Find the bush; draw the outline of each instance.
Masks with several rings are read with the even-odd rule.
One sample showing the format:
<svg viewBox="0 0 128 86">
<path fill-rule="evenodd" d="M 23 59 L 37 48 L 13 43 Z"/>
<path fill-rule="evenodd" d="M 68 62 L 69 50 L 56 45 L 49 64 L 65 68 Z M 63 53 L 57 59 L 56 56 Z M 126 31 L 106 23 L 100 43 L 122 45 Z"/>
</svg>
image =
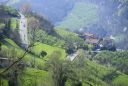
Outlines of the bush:
<svg viewBox="0 0 128 86">
<path fill-rule="evenodd" d="M 44 51 L 43 50 L 40 54 L 41 57 L 45 57 L 47 54 L 48 53 Z"/>
</svg>

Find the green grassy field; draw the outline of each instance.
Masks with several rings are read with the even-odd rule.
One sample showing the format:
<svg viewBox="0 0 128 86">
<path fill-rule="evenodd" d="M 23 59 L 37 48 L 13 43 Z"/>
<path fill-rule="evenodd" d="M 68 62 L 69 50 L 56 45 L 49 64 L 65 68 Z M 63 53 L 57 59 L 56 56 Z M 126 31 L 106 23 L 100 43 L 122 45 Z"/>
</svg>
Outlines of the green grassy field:
<svg viewBox="0 0 128 86">
<path fill-rule="evenodd" d="M 22 85 L 25 86 L 32 86 L 32 84 L 37 84 L 38 86 L 42 85 L 41 86 L 43 85 L 44 86 L 52 86 L 52 81 L 50 82 L 51 77 L 50 76 L 47 71 L 40 70 L 35 68 L 26 68 L 23 74 L 24 75 L 19 76 L 21 77 L 20 79 L 22 80 L 20 80 Z M 35 49 L 35 54 L 36 54 L 43 50 L 46 52 L 47 52 L 47 56 L 45 58 L 51 54 L 55 51 L 57 51 L 57 50 L 61 52 L 62 57 L 60 57 L 64 59 L 66 55 L 65 50 L 64 50 L 60 48 L 54 47 L 44 44 L 40 43 L 37 43 L 35 44 L 39 44 L 32 49 Z M 25 50 L 18 46 L 13 40 L 7 38 L 6 37 L 2 43 L 2 49 L 6 49 L 7 50 L 11 49 L 15 49 L 16 52 L 17 50 L 17 54 L 21 56 L 22 56 L 25 51 Z M 35 66 L 39 68 L 44 68 L 45 63 L 44 59 L 41 58 L 35 55 L 28 53 L 23 59 L 26 63 L 31 64 L 32 61 L 35 60 Z M 8 86 L 7 80 L 3 80 L 4 84 L 4 86 Z M 50 83 L 47 83 L 48 79 Z M 2 70 L 2 69 L 0 70 L 1 72 Z"/>
<path fill-rule="evenodd" d="M 52 82 L 53 83 L 50 75 L 49 72 L 46 71 L 33 68 L 26 68 L 21 75 L 19 75 L 20 80 L 19 81 L 20 85 L 23 86 L 33 86 L 34 83 L 36 86 L 52 86 Z M 3 86 L 8 86 L 8 80 L 2 80 L 3 84 Z M 1 69 L 0 72 L 2 71 Z M 48 82 L 50 83 L 47 83 Z"/>
<path fill-rule="evenodd" d="M 22 86 L 32 86 L 34 84 L 37 86 L 51 86 L 52 84 L 51 78 L 48 72 L 46 71 L 41 70 L 37 69 L 39 70 L 32 68 L 26 68 L 23 75 L 21 75 L 21 80 Z"/>
<path fill-rule="evenodd" d="M 44 58 L 47 59 L 47 57 L 53 53 L 55 51 L 60 51 L 62 56 L 63 57 L 60 57 L 64 59 L 66 56 L 65 50 L 60 48 L 54 47 L 44 44 L 40 43 L 36 43 L 37 45 L 38 46 L 34 46 L 32 49 L 32 53 L 33 51 L 35 55 L 34 55 L 30 53 L 29 53 L 23 58 L 25 62 L 26 61 L 28 64 L 32 64 L 30 63 L 34 61 L 32 60 L 35 60 L 35 65 L 40 67 L 44 67 L 44 63 L 45 63 L 44 59 L 41 58 L 37 55 L 42 51 L 43 51 L 47 52 L 47 56 Z M 2 46 L 3 49 L 8 49 L 6 50 L 10 49 L 14 49 L 20 57 L 21 56 L 22 56 L 25 51 L 25 50 L 20 47 L 13 41 L 11 39 L 5 38 L 4 40 L 4 44 Z"/>
<path fill-rule="evenodd" d="M 19 56 L 22 56 L 24 54 L 25 50 L 20 47 L 13 41 L 11 39 L 5 38 L 4 43 L 2 46 L 2 48 L 7 50 L 12 49 L 14 49 L 18 55 Z M 44 60 L 40 59 L 40 58 L 29 53 L 22 59 L 29 64 L 33 61 L 34 58 L 35 61 L 37 66 L 43 67 L 44 65 Z M 18 57 L 18 58 L 19 58 L 20 57 Z"/>
<path fill-rule="evenodd" d="M 47 55 L 43 58 L 46 58 L 50 55 L 55 51 L 59 51 L 60 52 L 62 57 L 60 57 L 64 59 L 66 56 L 65 50 L 57 47 L 50 46 L 46 44 L 40 43 L 39 42 L 34 44 L 37 45 L 32 48 L 32 52 L 36 54 L 37 55 L 38 55 L 43 51 L 47 52 Z"/>
</svg>

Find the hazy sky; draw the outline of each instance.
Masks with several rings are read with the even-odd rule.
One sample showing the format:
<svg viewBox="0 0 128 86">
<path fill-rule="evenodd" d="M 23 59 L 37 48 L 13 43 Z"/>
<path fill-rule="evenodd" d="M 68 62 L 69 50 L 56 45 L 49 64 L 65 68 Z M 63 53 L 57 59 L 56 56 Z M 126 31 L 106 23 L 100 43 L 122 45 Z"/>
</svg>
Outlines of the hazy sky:
<svg viewBox="0 0 128 86">
<path fill-rule="evenodd" d="M 8 0 L 0 0 L 0 2 L 3 2 Z"/>
</svg>

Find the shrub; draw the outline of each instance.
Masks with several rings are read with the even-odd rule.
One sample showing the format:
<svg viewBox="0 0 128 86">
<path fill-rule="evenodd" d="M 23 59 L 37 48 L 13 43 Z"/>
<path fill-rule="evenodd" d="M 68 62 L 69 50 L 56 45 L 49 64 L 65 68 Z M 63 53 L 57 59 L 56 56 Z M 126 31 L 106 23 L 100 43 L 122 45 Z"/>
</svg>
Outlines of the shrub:
<svg viewBox="0 0 128 86">
<path fill-rule="evenodd" d="M 47 54 L 48 53 L 44 51 L 43 50 L 40 54 L 41 57 L 45 57 Z"/>
</svg>

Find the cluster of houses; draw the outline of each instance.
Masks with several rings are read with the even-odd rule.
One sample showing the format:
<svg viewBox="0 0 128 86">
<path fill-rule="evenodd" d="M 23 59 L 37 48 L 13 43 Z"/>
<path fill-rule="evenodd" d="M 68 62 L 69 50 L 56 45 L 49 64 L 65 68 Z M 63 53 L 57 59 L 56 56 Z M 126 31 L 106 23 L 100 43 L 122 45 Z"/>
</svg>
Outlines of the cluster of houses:
<svg viewBox="0 0 128 86">
<path fill-rule="evenodd" d="M 107 37 L 103 38 L 100 38 L 94 35 L 95 34 L 88 33 L 84 33 L 84 34 L 80 36 L 80 37 L 84 39 L 87 44 L 92 44 L 94 46 L 93 50 L 96 50 L 94 51 L 99 50 L 100 50 L 106 47 L 107 49 L 108 47 L 108 50 L 112 48 L 113 48 L 114 44 L 114 37 L 112 36 Z"/>
</svg>

